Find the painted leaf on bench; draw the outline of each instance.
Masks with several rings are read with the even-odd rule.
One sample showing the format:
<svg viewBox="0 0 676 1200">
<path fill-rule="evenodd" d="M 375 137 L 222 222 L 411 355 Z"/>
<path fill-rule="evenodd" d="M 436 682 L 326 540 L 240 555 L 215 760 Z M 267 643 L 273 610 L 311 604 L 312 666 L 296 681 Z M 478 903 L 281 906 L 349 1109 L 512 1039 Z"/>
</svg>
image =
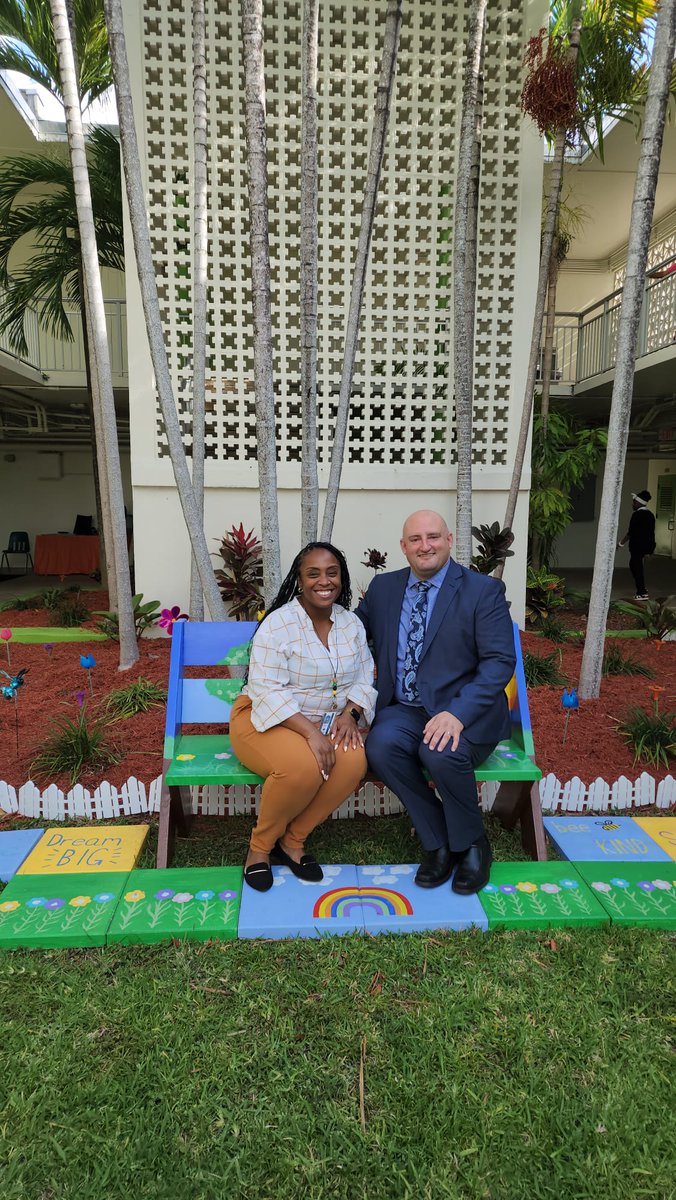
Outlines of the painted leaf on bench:
<svg viewBox="0 0 676 1200">
<path fill-rule="evenodd" d="M 250 640 L 242 644 L 231 648 L 225 656 L 225 657 L 219 660 L 217 665 L 248 665 L 250 655 L 251 643 Z"/>
<path fill-rule="evenodd" d="M 216 697 L 231 706 L 239 694 L 244 682 L 240 679 L 225 679 L 221 680 L 213 679 L 204 680 L 206 691 L 211 695 Z"/>
</svg>

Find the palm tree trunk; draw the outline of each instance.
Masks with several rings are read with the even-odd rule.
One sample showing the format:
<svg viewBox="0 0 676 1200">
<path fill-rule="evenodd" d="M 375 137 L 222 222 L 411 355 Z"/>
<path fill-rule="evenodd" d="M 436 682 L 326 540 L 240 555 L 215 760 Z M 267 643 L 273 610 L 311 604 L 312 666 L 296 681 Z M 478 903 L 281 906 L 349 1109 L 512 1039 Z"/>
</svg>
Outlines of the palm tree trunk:
<svg viewBox="0 0 676 1200">
<path fill-rule="evenodd" d="M 456 520 L 456 557 L 462 565 L 469 566 L 472 552 L 472 453 L 474 312 L 476 268 L 476 236 L 480 148 L 477 137 L 477 121 L 479 106 L 479 84 L 487 0 L 473 0 L 467 46 L 457 173 L 456 180 L 454 257 L 454 383 L 457 447 Z"/>
<path fill-rule="evenodd" d="M 305 0 L 303 12 L 302 111 L 301 188 L 301 376 L 302 422 L 301 511 L 301 542 L 303 546 L 316 539 L 318 523 L 318 488 L 316 407 L 317 399 L 317 277 L 318 243 L 317 197 L 318 193 L 317 138 L 318 9 L 318 0 Z"/>
<path fill-rule="evenodd" d="M 265 118 L 265 91 L 263 45 L 263 0 L 241 0 L 242 37 L 245 74 L 245 101 L 251 260 L 254 343 L 254 371 L 259 484 L 263 554 L 263 588 L 266 605 L 270 603 L 279 590 L 281 579 L 276 463 L 276 429 L 273 372 L 269 236 L 267 190 L 267 152 Z"/>
<path fill-rule="evenodd" d="M 163 333 L 144 197 L 143 179 L 137 140 L 123 22 L 121 0 L 104 0 L 109 46 L 114 78 L 125 181 L 139 282 L 146 326 L 157 391 L 177 490 L 204 594 L 212 618 L 219 621 L 225 618 L 225 610 L 210 559 L 202 521 L 197 507 L 185 454 L 173 392 Z"/>
<path fill-rule="evenodd" d="M 109 597 L 108 608 L 112 611 L 118 612 L 117 582 L 111 514 L 107 464 L 100 416 L 101 410 L 100 391 L 90 353 L 90 323 L 82 267 L 80 267 L 81 313 L 86 380 L 90 406 L 90 423 L 92 442 L 92 457 L 97 509 L 97 524 L 99 535 L 103 587 L 107 587 Z"/>
<path fill-rule="evenodd" d="M 540 351 L 547 285 L 552 247 L 558 216 L 567 130 L 563 128 L 557 132 L 550 176 L 547 210 L 541 241 L 539 271 L 530 351 L 521 420 L 512 476 L 505 514 L 504 526 L 511 529 L 514 519 L 530 430 L 534 392 Z M 577 62 L 581 28 L 580 15 L 574 15 L 569 36 L 569 55 L 574 68 Z M 505 564 L 503 560 L 493 573 L 495 578 L 502 578 Z"/>
<path fill-rule="evenodd" d="M 192 482 L 196 505 L 202 526 L 204 522 L 205 401 L 208 237 L 207 208 L 207 108 L 205 10 L 204 0 L 192 0 L 194 169 L 193 238 L 193 377 L 192 400 Z M 204 619 L 204 602 L 195 555 L 191 554 L 190 613 L 192 619 L 200 621 Z"/>
<path fill-rule="evenodd" d="M 549 268 L 547 292 L 547 310 L 543 351 L 541 413 L 543 428 L 543 441 L 547 438 L 550 392 L 552 377 L 553 351 L 557 287 L 559 268 L 559 237 L 555 234 L 552 243 Z"/>
<path fill-rule="evenodd" d="M 662 0 L 658 13 L 633 200 L 627 254 L 627 267 L 619 316 L 617 348 L 601 506 L 589 611 L 578 694 L 585 699 L 598 697 L 601 683 L 605 628 L 610 599 L 620 503 L 631 410 L 638 330 L 645 291 L 645 276 L 676 37 L 676 0 Z"/>
<path fill-rule="evenodd" d="M 366 183 L 347 323 L 338 407 L 331 459 L 331 465 L 322 526 L 322 539 L 329 541 L 332 535 L 343 464 L 349 414 L 349 406 L 358 339 L 361 310 L 381 170 L 397 61 L 402 14 L 402 0 L 388 0 L 383 47 L 370 148 Z"/>
<path fill-rule="evenodd" d="M 66 0 L 49 0 L 60 69 L 69 148 L 77 210 L 85 288 L 89 311 L 91 331 L 91 343 L 101 403 L 101 425 L 107 462 L 110 492 L 112 529 L 117 578 L 120 648 L 120 670 L 128 669 L 138 660 L 139 654 L 134 621 L 126 537 L 126 531 L 116 418 L 109 357 L 105 314 L 80 105 L 79 91 L 76 77 Z"/>
</svg>

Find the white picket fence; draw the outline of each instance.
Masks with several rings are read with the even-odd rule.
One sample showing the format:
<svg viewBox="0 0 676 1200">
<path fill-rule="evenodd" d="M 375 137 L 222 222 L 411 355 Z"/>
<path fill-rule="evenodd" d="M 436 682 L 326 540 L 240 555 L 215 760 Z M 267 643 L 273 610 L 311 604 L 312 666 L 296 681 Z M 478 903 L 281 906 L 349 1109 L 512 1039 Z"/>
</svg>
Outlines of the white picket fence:
<svg viewBox="0 0 676 1200">
<path fill-rule="evenodd" d="M 92 794 L 78 784 L 66 794 L 52 784 L 41 792 L 31 780 L 17 790 L 0 780 L 0 811 L 42 820 L 89 819 L 106 819 L 159 812 L 162 780 L 160 775 L 147 786 L 131 776 L 119 789 L 104 781 Z M 670 775 L 658 783 L 645 771 L 634 781 L 622 776 L 611 785 L 599 777 L 589 785 L 576 777 L 562 784 L 554 774 L 547 775 L 539 784 L 543 812 L 550 814 L 640 810 L 651 805 L 666 811 L 676 805 L 676 780 Z M 192 791 L 192 806 L 194 814 L 220 816 L 253 815 L 258 809 L 259 787 L 252 785 L 238 785 L 231 788 L 216 786 L 194 787 Z M 348 819 L 357 815 L 380 816 L 403 812 L 402 804 L 388 788 L 368 782 L 333 814 L 334 819 Z M 483 809 L 490 813 L 499 784 L 489 782 L 481 784 L 480 795 Z"/>
</svg>

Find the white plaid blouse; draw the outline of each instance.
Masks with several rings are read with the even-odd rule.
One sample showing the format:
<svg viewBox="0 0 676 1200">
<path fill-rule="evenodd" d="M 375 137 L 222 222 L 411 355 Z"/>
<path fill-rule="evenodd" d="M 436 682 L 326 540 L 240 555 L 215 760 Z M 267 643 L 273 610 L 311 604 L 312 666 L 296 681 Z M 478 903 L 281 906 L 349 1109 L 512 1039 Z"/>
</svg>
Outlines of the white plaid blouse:
<svg viewBox="0 0 676 1200">
<path fill-rule="evenodd" d="M 316 634 L 310 618 L 298 600 L 294 599 L 268 616 L 255 634 L 250 653 L 248 681 L 242 691 L 252 699 L 252 724 L 261 733 L 298 713 L 314 721 L 331 711 L 333 703 L 332 686 L 334 671 L 337 682 L 336 706 L 338 712 L 342 712 L 349 700 L 363 709 L 366 721 L 370 724 L 373 718 L 377 693 L 374 687 L 374 665 L 362 623 L 356 615 L 334 603 L 327 649 Z"/>
</svg>

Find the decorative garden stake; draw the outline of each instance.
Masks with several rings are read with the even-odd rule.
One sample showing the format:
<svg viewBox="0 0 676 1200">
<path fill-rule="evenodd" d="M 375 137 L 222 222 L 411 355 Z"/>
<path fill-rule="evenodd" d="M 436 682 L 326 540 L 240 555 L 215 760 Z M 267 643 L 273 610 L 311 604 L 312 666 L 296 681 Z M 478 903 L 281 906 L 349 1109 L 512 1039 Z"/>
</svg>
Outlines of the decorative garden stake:
<svg viewBox="0 0 676 1200">
<path fill-rule="evenodd" d="M 91 655 L 80 655 L 80 662 L 83 668 L 87 669 L 90 692 L 93 696 L 93 687 L 91 673 L 92 669 L 96 666 L 96 659 Z"/>
<path fill-rule="evenodd" d="M 19 751 L 18 701 L 18 689 L 23 685 L 25 676 L 28 672 L 28 668 L 19 670 L 15 676 L 11 676 L 3 670 L 0 674 L 4 676 L 9 680 L 9 684 L 0 687 L 0 692 L 5 699 L 13 700 L 15 707 L 15 725 L 16 745 L 17 755 Z"/>
<path fill-rule="evenodd" d="M 188 614 L 181 612 L 180 607 L 176 605 L 169 609 L 165 608 L 161 610 L 161 615 L 158 622 L 159 626 L 166 629 L 168 636 L 172 636 L 173 630 L 173 625 L 180 620 L 189 620 Z"/>
<path fill-rule="evenodd" d="M 74 695 L 79 708 L 81 709 L 84 705 L 86 698 L 86 691 L 79 690 L 74 693 Z"/>
<path fill-rule="evenodd" d="M 50 643 L 44 643 L 43 648 L 48 655 L 50 660 L 54 649 L 54 644 Z"/>
<path fill-rule="evenodd" d="M 0 638 L 5 642 L 8 662 L 11 666 L 10 650 L 9 643 L 13 635 L 11 629 L 7 628 L 0 630 Z"/>
<path fill-rule="evenodd" d="M 571 711 L 579 708 L 579 702 L 576 689 L 572 688 L 570 691 L 566 688 L 562 694 L 562 704 L 566 711 L 566 717 L 562 744 L 565 744 L 567 736 L 568 726 Z"/>
</svg>

